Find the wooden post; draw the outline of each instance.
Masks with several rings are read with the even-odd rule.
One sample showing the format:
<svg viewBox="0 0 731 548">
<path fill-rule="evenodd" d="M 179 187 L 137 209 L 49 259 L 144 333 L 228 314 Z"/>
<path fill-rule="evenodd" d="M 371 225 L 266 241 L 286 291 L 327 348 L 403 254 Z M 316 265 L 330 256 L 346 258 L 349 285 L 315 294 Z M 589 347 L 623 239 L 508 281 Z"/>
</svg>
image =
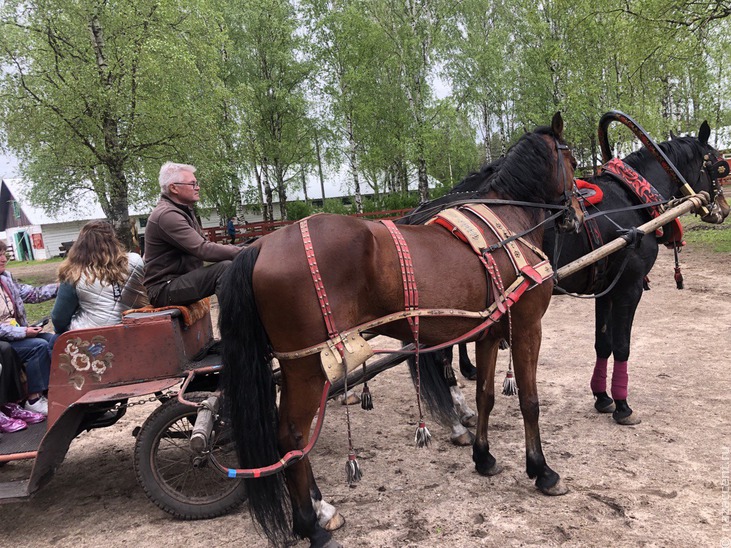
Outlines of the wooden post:
<svg viewBox="0 0 731 548">
<path fill-rule="evenodd" d="M 668 223 L 674 219 L 686 213 L 704 206 L 708 204 L 709 198 L 706 193 L 701 193 L 689 197 L 681 204 L 666 211 L 657 217 L 636 228 L 646 234 L 650 234 L 662 226 Z M 559 281 L 575 273 L 589 265 L 594 263 L 628 245 L 629 241 L 622 237 L 619 237 L 584 256 L 562 267 L 556 272 L 557 280 Z"/>
</svg>

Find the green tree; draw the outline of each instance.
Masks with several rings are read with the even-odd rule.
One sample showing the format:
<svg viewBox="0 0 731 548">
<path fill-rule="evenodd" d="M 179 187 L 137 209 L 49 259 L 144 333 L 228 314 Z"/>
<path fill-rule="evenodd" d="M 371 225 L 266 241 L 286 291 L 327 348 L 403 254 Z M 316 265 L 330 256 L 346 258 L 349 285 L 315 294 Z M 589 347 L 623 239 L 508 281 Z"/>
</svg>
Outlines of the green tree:
<svg viewBox="0 0 731 548">
<path fill-rule="evenodd" d="M 194 161 L 208 145 L 218 87 L 216 61 L 222 36 L 216 24 L 218 19 L 207 0 L 122 0 L 112 3 L 90 0 L 6 0 L 0 8 L 0 62 L 4 68 L 0 84 L 0 125 L 5 146 L 20 158 L 23 177 L 33 182 L 32 201 L 52 211 L 75 206 L 68 198 L 84 191 L 93 192 L 123 241 L 130 242 L 128 206 L 146 200 L 156 192 L 154 181 L 161 162 L 168 158 Z"/>
<path fill-rule="evenodd" d="M 238 115 L 241 138 L 246 141 L 245 148 L 250 169 L 262 189 L 264 218 L 270 221 L 273 217 L 273 195 L 276 190 L 282 218 L 287 218 L 287 191 L 290 181 L 300 181 L 300 169 L 312 161 L 313 149 L 314 124 L 308 116 L 308 103 L 305 93 L 312 67 L 304 55 L 304 37 L 298 31 L 298 18 L 293 6 L 288 0 L 254 0 L 241 4 L 230 4 L 235 7 L 228 11 L 227 23 L 233 46 L 230 62 L 240 84 L 236 89 L 240 104 Z"/>
</svg>

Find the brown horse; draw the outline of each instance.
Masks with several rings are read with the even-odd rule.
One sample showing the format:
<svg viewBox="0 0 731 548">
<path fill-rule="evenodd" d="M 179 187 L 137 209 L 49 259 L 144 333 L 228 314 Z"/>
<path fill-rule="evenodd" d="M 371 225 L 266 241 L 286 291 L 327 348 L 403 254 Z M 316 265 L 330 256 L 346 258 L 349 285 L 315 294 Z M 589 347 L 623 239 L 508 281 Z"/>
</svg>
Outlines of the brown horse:
<svg viewBox="0 0 731 548">
<path fill-rule="evenodd" d="M 336 215 L 316 215 L 263 238 L 241 253 L 227 272 L 221 300 L 220 326 L 223 345 L 224 381 L 239 458 L 247 482 L 250 510 L 266 535 L 276 546 L 287 542 L 293 534 L 310 540 L 312 546 L 338 546 L 329 532 L 344 523 L 333 507 L 323 501 L 305 451 L 282 473 L 268 475 L 287 452 L 300 452 L 308 446 L 313 419 L 321 404 L 327 369 L 319 356 L 336 348 L 339 334 L 366 330 L 428 346 L 448 343 L 486 323 L 483 314 L 497 298 L 503 310 L 510 306 L 495 279 L 500 278 L 504 289 L 524 279 L 529 290 L 490 327 L 475 334 L 479 372 L 477 400 L 479 419 L 473 457 L 477 471 L 486 476 L 500 471 L 488 447 L 488 417 L 494 401 L 494 371 L 499 340 L 509 337 L 508 316 L 512 325 L 514 363 L 525 427 L 527 472 L 541 491 L 549 495 L 567 492 L 556 473 L 546 464 L 539 435 L 536 369 L 541 339 L 541 319 L 549 303 L 553 286 L 550 273 L 538 279 L 532 266 L 519 276 L 501 241 L 472 211 L 466 213 L 491 247 L 478 253 L 437 224 L 398 227 Z M 562 220 L 568 228 L 577 228 L 579 221 L 572 208 L 575 160 L 563 142 L 563 122 L 558 112 L 549 126 L 524 135 L 491 170 L 482 170 L 492 178 L 488 191 L 481 195 L 512 233 L 524 235 L 514 243 L 530 266 L 542 264 L 541 244 L 546 210 L 561 203 L 562 211 L 573 211 Z M 278 410 L 271 366 L 272 355 L 279 357 L 282 381 Z"/>
</svg>

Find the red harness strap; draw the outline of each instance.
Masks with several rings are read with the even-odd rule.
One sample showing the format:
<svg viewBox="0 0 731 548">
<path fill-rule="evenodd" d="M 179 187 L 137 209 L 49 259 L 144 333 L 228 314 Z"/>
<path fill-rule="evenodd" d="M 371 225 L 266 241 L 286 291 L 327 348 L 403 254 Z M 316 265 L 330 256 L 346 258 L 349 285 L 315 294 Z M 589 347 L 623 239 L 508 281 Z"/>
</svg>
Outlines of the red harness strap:
<svg viewBox="0 0 731 548">
<path fill-rule="evenodd" d="M 603 171 L 614 175 L 616 179 L 624 183 L 627 188 L 634 193 L 640 203 L 646 204 L 656 202 L 663 202 L 664 198 L 644 177 L 623 161 L 617 158 L 613 158 L 602 167 Z M 683 230 L 681 222 L 679 217 L 656 231 L 656 236 L 668 247 L 683 246 Z M 659 205 L 648 208 L 648 213 L 651 218 L 656 218 L 663 212 Z"/>
<path fill-rule="evenodd" d="M 334 319 L 327 295 L 317 263 L 314 250 L 309 231 L 307 218 L 300 222 L 300 229 L 308 263 L 318 299 L 320 304 L 322 316 L 330 338 L 335 339 L 339 334 L 335 325 Z M 342 341 L 335 344 L 342 357 L 344 354 Z"/>
<path fill-rule="evenodd" d="M 418 310 L 418 293 L 415 278 L 413 265 L 409 249 L 403 236 L 393 222 L 389 220 L 381 220 L 382 224 L 387 228 L 394 242 L 398 255 L 404 290 L 405 311 Z M 418 349 L 419 320 L 418 316 L 408 318 L 415 342 Z"/>
</svg>

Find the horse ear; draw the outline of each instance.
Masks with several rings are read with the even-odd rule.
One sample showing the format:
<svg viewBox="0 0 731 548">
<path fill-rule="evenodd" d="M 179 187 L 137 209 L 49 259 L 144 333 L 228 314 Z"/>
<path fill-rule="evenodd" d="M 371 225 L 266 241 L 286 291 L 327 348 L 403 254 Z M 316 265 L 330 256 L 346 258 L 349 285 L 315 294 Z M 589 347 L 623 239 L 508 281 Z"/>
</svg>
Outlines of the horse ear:
<svg viewBox="0 0 731 548">
<path fill-rule="evenodd" d="M 670 139 L 672 140 L 677 138 L 677 137 L 671 129 L 669 133 L 670 135 Z"/>
<path fill-rule="evenodd" d="M 554 115 L 552 119 L 551 126 L 553 132 L 559 139 L 563 139 L 563 135 L 564 123 L 560 111 L 557 111 Z"/>
<path fill-rule="evenodd" d="M 704 145 L 708 145 L 708 140 L 710 136 L 710 127 L 707 121 L 704 121 L 701 125 L 698 136 L 698 140 Z"/>
</svg>

